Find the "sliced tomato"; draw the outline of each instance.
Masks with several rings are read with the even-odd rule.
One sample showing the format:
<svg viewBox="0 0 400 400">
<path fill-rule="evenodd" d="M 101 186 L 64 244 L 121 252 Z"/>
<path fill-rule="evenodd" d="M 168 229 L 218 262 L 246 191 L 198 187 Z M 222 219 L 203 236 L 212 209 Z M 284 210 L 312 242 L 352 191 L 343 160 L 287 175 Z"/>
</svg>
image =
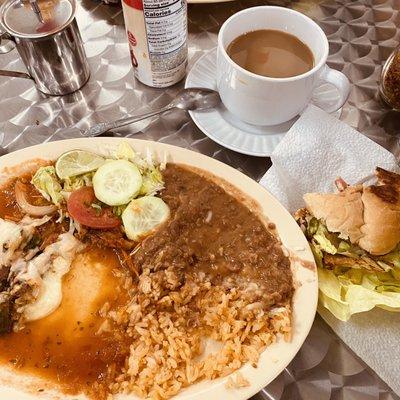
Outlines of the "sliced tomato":
<svg viewBox="0 0 400 400">
<path fill-rule="evenodd" d="M 106 229 L 118 227 L 121 223 L 120 219 L 112 213 L 112 209 L 108 207 L 102 208 L 101 210 L 93 208 L 92 205 L 96 200 L 94 191 L 92 187 L 85 186 L 71 193 L 67 202 L 68 212 L 72 218 L 81 224 L 88 227 L 98 229 Z"/>
</svg>

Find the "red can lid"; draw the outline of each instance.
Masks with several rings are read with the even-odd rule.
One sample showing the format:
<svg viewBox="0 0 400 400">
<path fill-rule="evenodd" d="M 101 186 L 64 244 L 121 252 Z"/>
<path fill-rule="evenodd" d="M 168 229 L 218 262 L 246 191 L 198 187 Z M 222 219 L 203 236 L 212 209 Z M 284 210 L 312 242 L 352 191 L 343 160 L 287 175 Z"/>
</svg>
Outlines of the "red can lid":
<svg viewBox="0 0 400 400">
<path fill-rule="evenodd" d="M 138 10 L 143 10 L 143 0 L 123 0 L 126 5 Z"/>
</svg>

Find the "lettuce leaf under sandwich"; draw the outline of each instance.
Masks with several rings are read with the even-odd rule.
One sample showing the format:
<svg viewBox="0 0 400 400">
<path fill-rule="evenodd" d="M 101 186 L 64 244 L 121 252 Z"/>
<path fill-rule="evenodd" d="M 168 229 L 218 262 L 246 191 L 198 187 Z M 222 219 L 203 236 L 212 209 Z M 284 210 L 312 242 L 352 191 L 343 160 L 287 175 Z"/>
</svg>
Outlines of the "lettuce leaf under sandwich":
<svg viewBox="0 0 400 400">
<path fill-rule="evenodd" d="M 349 239 L 342 238 L 340 234 L 329 232 L 324 222 L 312 216 L 307 210 L 304 209 L 297 213 L 296 218 L 309 242 L 317 264 L 318 272 L 320 296 L 320 303 L 339 319 L 346 322 L 353 314 L 368 311 L 375 307 L 380 307 L 392 311 L 400 311 L 400 245 L 390 252 L 384 255 L 372 255 L 356 244 L 351 243 Z"/>
</svg>

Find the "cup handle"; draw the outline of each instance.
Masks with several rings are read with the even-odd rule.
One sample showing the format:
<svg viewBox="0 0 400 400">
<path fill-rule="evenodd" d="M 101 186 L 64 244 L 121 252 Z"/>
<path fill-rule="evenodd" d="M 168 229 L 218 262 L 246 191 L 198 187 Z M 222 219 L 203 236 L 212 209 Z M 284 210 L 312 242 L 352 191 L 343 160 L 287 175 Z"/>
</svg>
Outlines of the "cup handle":
<svg viewBox="0 0 400 400">
<path fill-rule="evenodd" d="M 0 54 L 5 54 L 11 51 L 15 48 L 15 44 L 11 36 L 10 37 L 7 33 L 0 31 Z M 2 44 L 2 39 L 8 39 L 8 42 L 4 44 L 3 42 Z"/>
<path fill-rule="evenodd" d="M 11 37 L 5 33 L 0 31 L 0 54 L 5 54 L 11 51 L 15 48 L 15 44 L 13 42 L 12 37 Z M 29 74 L 21 72 L 5 70 L 0 70 L 0 76 L 19 77 L 19 78 L 32 79 L 32 78 Z M 1 40 L 5 38 L 9 40 L 9 42 L 7 43 L 3 44 Z"/>
<path fill-rule="evenodd" d="M 332 113 L 340 109 L 348 99 L 350 92 L 350 83 L 346 75 L 341 72 L 331 68 L 326 65 L 325 66 L 320 77 L 321 80 L 332 84 L 337 88 L 339 93 L 339 97 L 337 101 L 326 109 L 325 108 L 325 112 Z"/>
</svg>

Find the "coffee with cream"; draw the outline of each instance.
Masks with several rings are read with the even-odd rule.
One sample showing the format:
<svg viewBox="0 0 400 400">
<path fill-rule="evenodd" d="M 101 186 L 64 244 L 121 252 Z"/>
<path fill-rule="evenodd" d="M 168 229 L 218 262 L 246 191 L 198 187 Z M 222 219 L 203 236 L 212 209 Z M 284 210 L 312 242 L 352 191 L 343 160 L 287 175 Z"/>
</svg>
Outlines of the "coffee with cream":
<svg viewBox="0 0 400 400">
<path fill-rule="evenodd" d="M 314 67 L 314 57 L 309 47 L 294 35 L 279 30 L 263 29 L 248 32 L 239 36 L 230 43 L 226 50 L 231 59 L 237 64 L 243 68 L 258 75 L 275 78 L 285 78 L 300 75 L 310 70 Z"/>
</svg>

